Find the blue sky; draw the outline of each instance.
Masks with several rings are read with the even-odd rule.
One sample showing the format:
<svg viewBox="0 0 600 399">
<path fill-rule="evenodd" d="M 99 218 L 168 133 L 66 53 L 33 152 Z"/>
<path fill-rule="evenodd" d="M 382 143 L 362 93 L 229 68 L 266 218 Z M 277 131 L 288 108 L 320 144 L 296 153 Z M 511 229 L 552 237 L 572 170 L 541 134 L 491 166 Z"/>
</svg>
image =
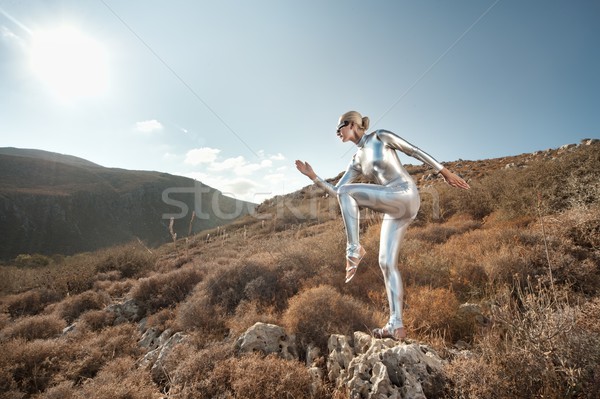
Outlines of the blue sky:
<svg viewBox="0 0 600 399">
<path fill-rule="evenodd" d="M 354 150 L 352 143 L 341 143 L 334 133 L 339 114 L 356 109 L 371 118 L 372 128 L 388 128 L 442 161 L 484 159 L 537 151 L 600 136 L 600 1 L 524 1 L 520 0 L 438 1 L 232 1 L 0 0 L 0 146 L 41 149 L 78 156 L 108 167 L 167 172 L 193 177 L 235 197 L 256 202 L 297 189 L 311 183 L 294 169 L 294 159 L 308 160 L 322 177 L 332 177 L 344 170 Z M 401 154 L 404 163 L 419 162 Z"/>
</svg>

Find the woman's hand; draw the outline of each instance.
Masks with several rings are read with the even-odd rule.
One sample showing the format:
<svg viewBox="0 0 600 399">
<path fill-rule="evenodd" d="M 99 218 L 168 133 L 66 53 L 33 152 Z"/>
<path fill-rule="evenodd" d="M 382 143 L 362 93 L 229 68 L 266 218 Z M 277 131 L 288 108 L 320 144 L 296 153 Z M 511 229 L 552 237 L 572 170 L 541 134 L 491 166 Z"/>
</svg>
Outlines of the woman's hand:
<svg viewBox="0 0 600 399">
<path fill-rule="evenodd" d="M 457 175 L 449 171 L 449 170 L 445 168 L 440 171 L 440 173 L 444 178 L 447 183 L 452 186 L 455 187 L 463 189 L 469 189 L 470 187 L 466 181 Z"/>
<path fill-rule="evenodd" d="M 299 160 L 296 160 L 295 163 L 297 169 L 303 174 L 313 180 L 317 177 L 316 173 L 314 171 L 311 166 L 308 162 L 303 162 Z"/>
</svg>

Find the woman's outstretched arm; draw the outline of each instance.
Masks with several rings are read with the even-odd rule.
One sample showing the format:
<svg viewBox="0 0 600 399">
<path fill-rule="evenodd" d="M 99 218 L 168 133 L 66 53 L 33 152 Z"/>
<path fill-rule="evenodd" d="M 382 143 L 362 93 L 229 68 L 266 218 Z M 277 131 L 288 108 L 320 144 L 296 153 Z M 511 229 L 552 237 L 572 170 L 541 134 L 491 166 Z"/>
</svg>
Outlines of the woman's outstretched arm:
<svg viewBox="0 0 600 399">
<path fill-rule="evenodd" d="M 376 133 L 378 138 L 387 145 L 394 149 L 399 150 L 410 156 L 415 158 L 429 165 L 442 175 L 447 183 L 452 186 L 463 189 L 469 189 L 470 187 L 466 181 L 443 166 L 431 156 L 422 150 L 393 133 L 385 130 L 378 130 Z"/>
<path fill-rule="evenodd" d="M 359 173 L 353 166 L 351 162 L 346 171 L 335 186 L 328 182 L 320 178 L 314 171 L 311 165 L 307 162 L 296 160 L 295 163 L 297 168 L 301 173 L 310 178 L 313 182 L 326 191 L 331 195 L 337 196 L 337 192 L 339 187 L 353 180 Z"/>
</svg>

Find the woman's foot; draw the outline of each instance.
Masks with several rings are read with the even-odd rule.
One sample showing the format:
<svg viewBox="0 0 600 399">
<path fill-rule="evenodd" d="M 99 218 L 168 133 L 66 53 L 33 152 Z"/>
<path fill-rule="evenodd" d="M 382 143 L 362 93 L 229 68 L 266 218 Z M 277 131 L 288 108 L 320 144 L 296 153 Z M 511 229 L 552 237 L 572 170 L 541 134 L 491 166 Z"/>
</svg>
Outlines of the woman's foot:
<svg viewBox="0 0 600 399">
<path fill-rule="evenodd" d="M 359 257 L 351 256 L 347 256 L 346 272 L 345 283 L 350 282 L 356 273 L 358 266 L 362 260 L 366 252 L 361 245 L 359 248 Z"/>
<path fill-rule="evenodd" d="M 376 338 L 389 338 L 400 341 L 405 339 L 407 334 L 405 329 L 403 326 L 395 327 L 388 323 L 382 328 L 377 328 L 372 331 L 373 336 Z"/>
</svg>

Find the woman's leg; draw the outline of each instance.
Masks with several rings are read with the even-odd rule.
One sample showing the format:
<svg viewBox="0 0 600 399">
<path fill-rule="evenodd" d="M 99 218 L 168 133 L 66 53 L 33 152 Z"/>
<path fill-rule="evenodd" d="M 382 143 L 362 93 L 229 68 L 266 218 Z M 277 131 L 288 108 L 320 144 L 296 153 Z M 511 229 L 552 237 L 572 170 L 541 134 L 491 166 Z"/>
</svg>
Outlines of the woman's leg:
<svg viewBox="0 0 600 399">
<path fill-rule="evenodd" d="M 401 275 L 398 269 L 398 261 L 400 246 L 404 235 L 413 217 L 398 219 L 392 218 L 386 215 L 382 223 L 380 240 L 379 257 L 379 263 L 384 279 L 387 296 L 390 310 L 389 324 L 385 327 L 391 329 L 390 333 L 399 328 L 403 328 L 403 285 Z"/>
<path fill-rule="evenodd" d="M 346 231 L 347 239 L 347 257 L 360 258 L 359 229 L 359 207 L 365 207 L 391 216 L 397 218 L 413 218 L 418 210 L 419 204 L 418 192 L 416 186 L 408 185 L 405 187 L 389 187 L 371 184 L 348 184 L 341 187 L 338 192 L 338 199 Z"/>
</svg>

